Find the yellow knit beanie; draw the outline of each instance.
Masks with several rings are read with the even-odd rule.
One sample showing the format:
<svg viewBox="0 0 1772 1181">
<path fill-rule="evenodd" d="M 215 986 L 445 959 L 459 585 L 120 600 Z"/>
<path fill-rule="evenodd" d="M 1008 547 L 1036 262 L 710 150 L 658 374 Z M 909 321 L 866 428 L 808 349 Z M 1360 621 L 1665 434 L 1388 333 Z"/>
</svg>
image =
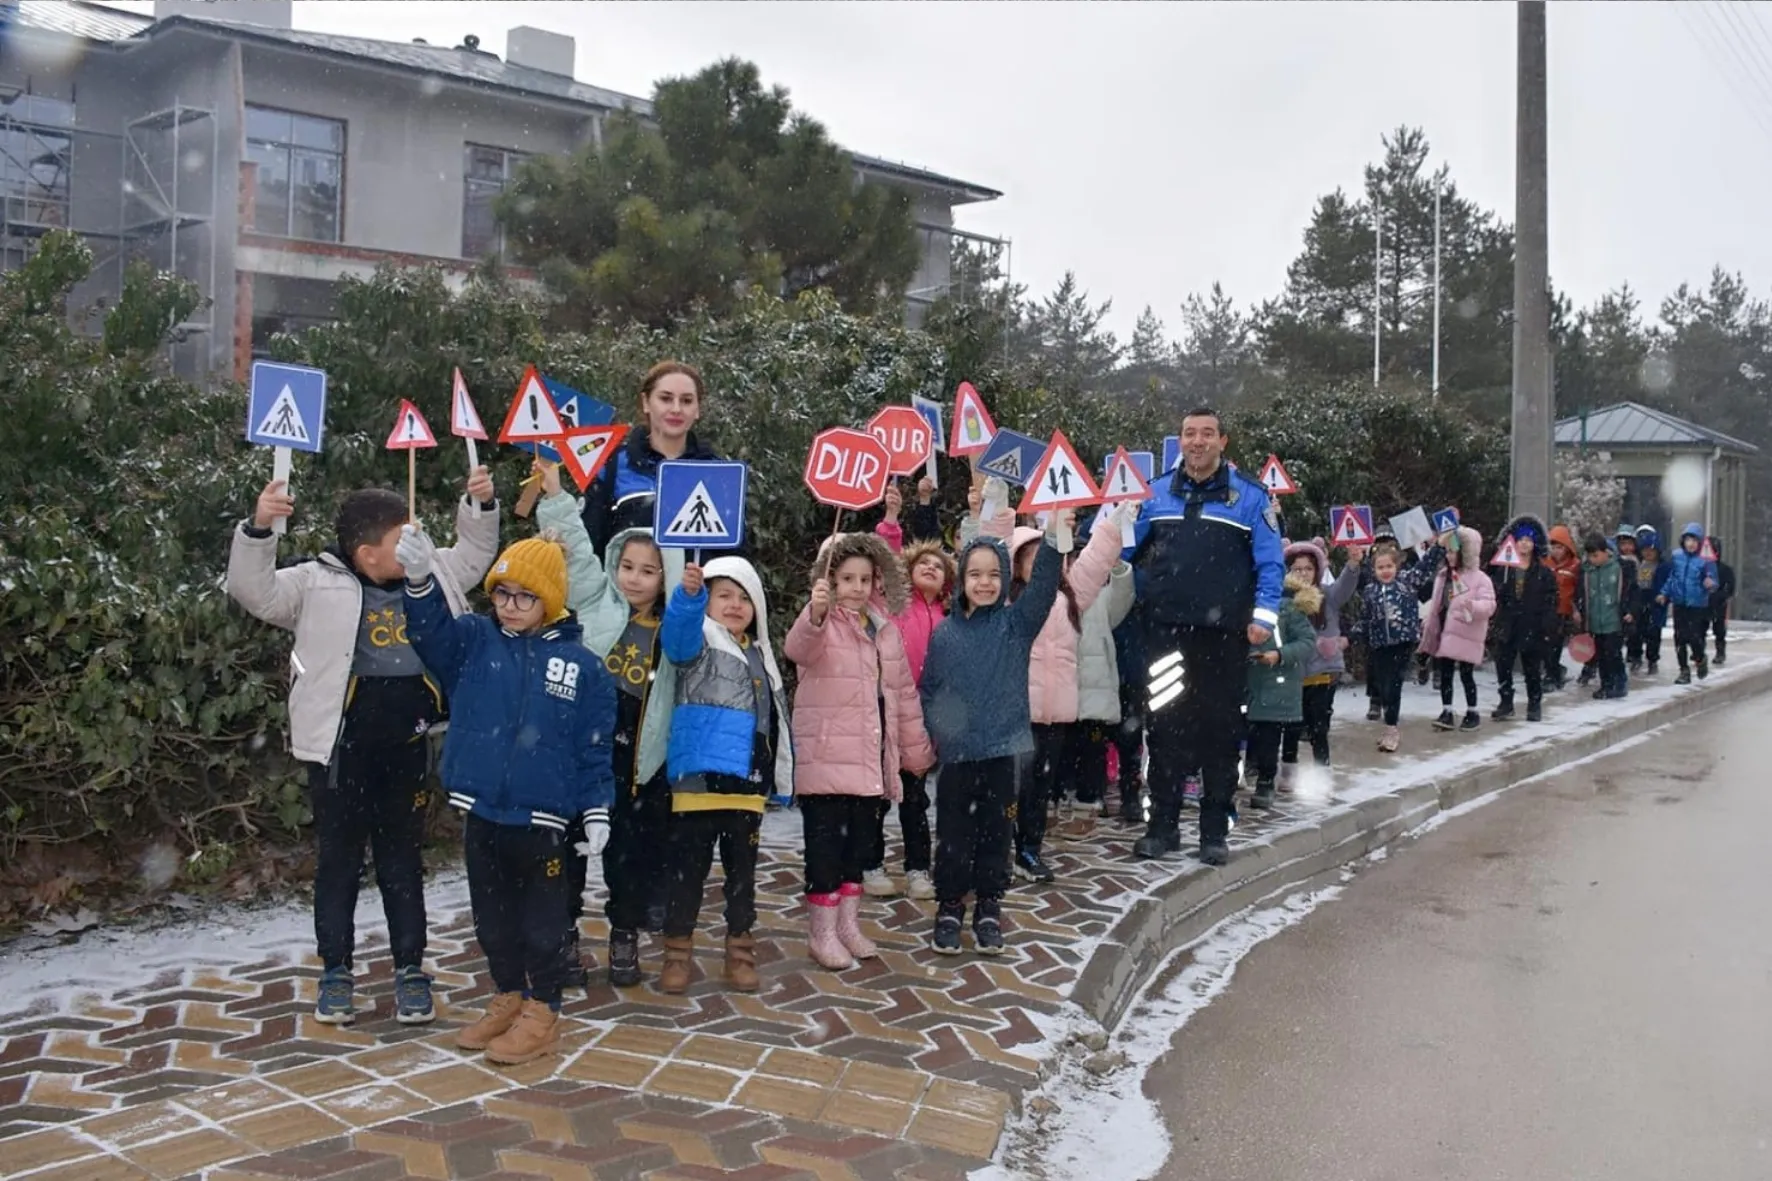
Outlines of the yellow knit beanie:
<svg viewBox="0 0 1772 1181">
<path fill-rule="evenodd" d="M 513 583 L 537 596 L 544 610 L 544 617 L 549 623 L 565 615 L 568 578 L 564 549 L 557 541 L 536 537 L 518 541 L 509 546 L 494 563 L 485 580 L 484 587 L 489 596 L 494 587 L 502 583 Z"/>
</svg>

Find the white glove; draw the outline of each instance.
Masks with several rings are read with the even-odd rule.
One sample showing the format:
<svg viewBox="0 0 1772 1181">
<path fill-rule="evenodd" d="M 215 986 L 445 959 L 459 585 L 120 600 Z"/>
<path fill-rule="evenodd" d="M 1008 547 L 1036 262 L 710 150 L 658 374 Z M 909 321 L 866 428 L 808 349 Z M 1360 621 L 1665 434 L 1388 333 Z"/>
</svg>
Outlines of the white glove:
<svg viewBox="0 0 1772 1181">
<path fill-rule="evenodd" d="M 414 584 L 422 584 L 432 576 L 435 568 L 436 548 L 420 526 L 409 523 L 401 527 L 401 535 L 395 547 L 395 556 L 405 570 L 407 581 Z"/>
<path fill-rule="evenodd" d="M 585 836 L 584 853 L 587 858 L 599 857 L 607 846 L 610 836 L 609 811 L 605 808 L 593 808 L 586 811 L 583 816 L 583 828 Z"/>
</svg>

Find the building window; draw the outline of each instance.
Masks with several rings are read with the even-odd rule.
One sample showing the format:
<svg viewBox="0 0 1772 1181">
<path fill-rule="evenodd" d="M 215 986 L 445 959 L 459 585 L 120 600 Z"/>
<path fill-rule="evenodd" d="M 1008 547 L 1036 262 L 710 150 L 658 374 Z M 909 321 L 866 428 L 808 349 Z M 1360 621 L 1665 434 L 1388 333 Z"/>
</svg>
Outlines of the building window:
<svg viewBox="0 0 1772 1181">
<path fill-rule="evenodd" d="M 24 94 L 7 106 L 0 122 L 0 195 L 4 201 L 4 219 L 7 227 L 66 227 L 70 226 L 71 134 L 75 109 L 69 101 Z"/>
<path fill-rule="evenodd" d="M 505 256 L 505 236 L 494 214 L 493 203 L 528 157 L 528 153 L 468 143 L 465 148 L 462 257 L 471 259 Z"/>
<path fill-rule="evenodd" d="M 252 230 L 281 237 L 331 242 L 341 241 L 345 127 L 344 122 L 251 105 L 246 108 L 247 158 L 258 165 Z"/>
</svg>

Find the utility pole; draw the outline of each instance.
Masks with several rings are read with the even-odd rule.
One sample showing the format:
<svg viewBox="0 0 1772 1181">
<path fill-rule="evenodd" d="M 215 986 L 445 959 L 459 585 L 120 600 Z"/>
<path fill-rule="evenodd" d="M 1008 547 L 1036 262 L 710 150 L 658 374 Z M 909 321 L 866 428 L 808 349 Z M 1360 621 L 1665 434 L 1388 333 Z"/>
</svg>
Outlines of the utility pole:
<svg viewBox="0 0 1772 1181">
<path fill-rule="evenodd" d="M 1381 377 L 1382 276 L 1382 206 L 1379 199 L 1375 194 L 1373 205 L 1375 238 L 1374 247 L 1374 306 L 1373 377 L 1375 389 L 1380 385 Z"/>
<path fill-rule="evenodd" d="M 1510 507 L 1513 514 L 1532 513 L 1547 521 L 1555 519 L 1552 457 L 1553 409 L 1548 286 L 1547 41 L 1545 0 L 1517 0 L 1517 85 L 1515 258 Z"/>
<path fill-rule="evenodd" d="M 1441 311 L 1442 291 L 1441 262 L 1442 247 L 1441 208 L 1443 180 L 1436 177 L 1434 205 L 1433 311 L 1432 328 L 1433 333 L 1431 390 L 1432 398 L 1437 399 L 1440 386 Z"/>
</svg>

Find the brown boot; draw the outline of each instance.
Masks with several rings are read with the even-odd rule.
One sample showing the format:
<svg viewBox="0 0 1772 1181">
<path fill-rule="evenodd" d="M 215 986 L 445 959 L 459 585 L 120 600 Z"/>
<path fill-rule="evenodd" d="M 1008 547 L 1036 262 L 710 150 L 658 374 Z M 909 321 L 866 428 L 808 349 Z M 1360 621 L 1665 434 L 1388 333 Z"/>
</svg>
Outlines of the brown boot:
<svg viewBox="0 0 1772 1181">
<path fill-rule="evenodd" d="M 493 1040 L 502 1035 L 516 1022 L 523 1004 L 523 995 L 517 992 L 497 994 L 491 998 L 483 1015 L 477 1022 L 459 1031 L 455 1041 L 459 1048 L 472 1051 L 485 1050 Z"/>
<path fill-rule="evenodd" d="M 693 936 L 680 938 L 668 937 L 664 940 L 664 963 L 659 979 L 660 992 L 670 995 L 680 995 L 686 992 L 690 984 L 693 952 Z"/>
<path fill-rule="evenodd" d="M 492 1040 L 485 1051 L 487 1060 L 498 1065 L 516 1065 L 532 1061 L 553 1048 L 557 1042 L 560 1019 L 559 1014 L 547 1003 L 532 999 L 524 1002 L 514 1024 L 503 1034 Z"/>
<path fill-rule="evenodd" d="M 740 936 L 728 936 L 725 943 L 724 979 L 727 987 L 740 993 L 756 993 L 760 988 L 760 979 L 757 969 L 754 937 L 748 933 Z"/>
</svg>

